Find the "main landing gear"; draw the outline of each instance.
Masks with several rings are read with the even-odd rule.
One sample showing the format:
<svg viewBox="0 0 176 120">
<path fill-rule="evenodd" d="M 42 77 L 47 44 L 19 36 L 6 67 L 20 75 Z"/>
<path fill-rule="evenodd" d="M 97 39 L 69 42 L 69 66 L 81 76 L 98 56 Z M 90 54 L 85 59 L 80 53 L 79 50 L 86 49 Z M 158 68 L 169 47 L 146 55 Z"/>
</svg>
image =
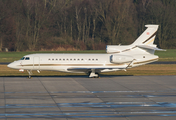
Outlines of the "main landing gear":
<svg viewBox="0 0 176 120">
<path fill-rule="evenodd" d="M 94 71 L 96 70 L 95 69 L 91 69 L 91 71 L 89 73 L 89 77 L 92 78 L 100 78 L 99 75 L 99 73 Z"/>
</svg>

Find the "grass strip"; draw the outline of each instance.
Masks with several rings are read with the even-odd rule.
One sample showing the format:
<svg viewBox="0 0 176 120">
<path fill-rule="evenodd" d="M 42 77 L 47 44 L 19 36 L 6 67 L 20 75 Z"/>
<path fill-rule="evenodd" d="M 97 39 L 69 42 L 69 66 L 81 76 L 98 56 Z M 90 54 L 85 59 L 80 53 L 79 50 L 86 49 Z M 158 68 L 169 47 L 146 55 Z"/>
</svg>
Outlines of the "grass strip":
<svg viewBox="0 0 176 120">
<path fill-rule="evenodd" d="M 176 64 L 159 64 L 161 65 L 153 64 L 147 64 L 149 65 L 145 65 L 129 69 L 126 70 L 128 71 L 120 71 L 104 73 L 101 73 L 101 75 L 119 75 L 131 75 L 135 76 L 142 75 L 176 75 Z M 0 76 L 28 76 L 28 74 L 25 70 L 24 73 L 20 72 L 17 70 L 11 69 L 6 66 L 7 65 L 0 65 Z M 33 76 L 62 76 L 79 75 L 85 75 L 87 74 L 73 73 L 66 73 L 54 71 L 41 71 L 41 74 L 37 73 L 37 71 L 33 71 Z"/>
<path fill-rule="evenodd" d="M 0 62 L 12 62 L 16 60 L 18 60 L 24 56 L 25 55 L 39 53 L 106 53 L 106 51 L 104 50 L 89 50 L 85 51 L 43 51 L 27 52 L 0 52 Z M 157 51 L 156 50 L 155 55 L 158 55 L 160 59 L 158 60 L 161 61 L 176 61 L 176 49 L 169 49 L 166 51 Z"/>
</svg>

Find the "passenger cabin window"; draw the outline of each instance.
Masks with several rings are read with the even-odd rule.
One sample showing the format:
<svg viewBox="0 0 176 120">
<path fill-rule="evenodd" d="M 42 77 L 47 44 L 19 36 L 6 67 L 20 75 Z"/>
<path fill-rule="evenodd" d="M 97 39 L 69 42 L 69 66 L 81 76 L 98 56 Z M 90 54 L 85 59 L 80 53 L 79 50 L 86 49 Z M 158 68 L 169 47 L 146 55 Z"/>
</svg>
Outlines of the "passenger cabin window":
<svg viewBox="0 0 176 120">
<path fill-rule="evenodd" d="M 59 60 L 60 61 L 64 60 L 62 61 L 73 61 L 71 60 L 76 61 L 76 60 L 79 61 L 83 61 L 85 60 L 88 61 L 86 60 L 91 61 L 98 61 L 100 59 L 94 58 L 96 59 L 92 58 L 88 58 L 90 59 L 84 58 L 76 58 L 78 59 L 72 58 L 48 58 L 49 62 L 50 60 L 55 61 L 55 60 L 58 61 Z M 30 57 L 24 57 L 19 60 L 30 60 Z"/>
<path fill-rule="evenodd" d="M 30 58 L 28 57 L 26 57 L 25 60 L 30 60 Z"/>
</svg>

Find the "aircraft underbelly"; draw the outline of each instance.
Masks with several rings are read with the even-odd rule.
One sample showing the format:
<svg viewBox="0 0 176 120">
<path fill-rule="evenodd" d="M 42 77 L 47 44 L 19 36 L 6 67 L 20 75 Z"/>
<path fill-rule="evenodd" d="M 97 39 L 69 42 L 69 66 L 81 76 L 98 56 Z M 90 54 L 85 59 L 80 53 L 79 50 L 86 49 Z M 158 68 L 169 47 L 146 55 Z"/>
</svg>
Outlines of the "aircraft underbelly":
<svg viewBox="0 0 176 120">
<path fill-rule="evenodd" d="M 82 73 L 86 73 L 92 70 L 93 69 L 95 69 L 97 73 L 98 72 L 102 72 L 117 71 L 118 68 L 121 68 L 118 70 L 122 69 L 128 65 L 129 64 L 113 64 L 110 63 L 106 64 L 85 64 L 87 65 L 83 64 L 68 64 L 70 65 L 62 64 L 47 64 L 49 65 L 40 64 L 40 69 L 34 69 L 37 70 L 45 70 L 56 71 L 67 72 Z"/>
</svg>

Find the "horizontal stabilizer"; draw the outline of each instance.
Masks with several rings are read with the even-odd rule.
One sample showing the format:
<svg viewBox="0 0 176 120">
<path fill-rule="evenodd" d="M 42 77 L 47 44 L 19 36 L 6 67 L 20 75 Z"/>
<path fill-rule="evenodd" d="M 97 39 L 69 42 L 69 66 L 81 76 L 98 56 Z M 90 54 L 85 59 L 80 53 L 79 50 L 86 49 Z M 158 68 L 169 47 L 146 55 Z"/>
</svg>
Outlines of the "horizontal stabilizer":
<svg viewBox="0 0 176 120">
<path fill-rule="evenodd" d="M 165 51 L 167 50 L 157 48 L 156 46 L 146 45 L 136 45 L 136 46 L 141 48 L 144 49 L 156 50 L 161 51 Z"/>
</svg>

